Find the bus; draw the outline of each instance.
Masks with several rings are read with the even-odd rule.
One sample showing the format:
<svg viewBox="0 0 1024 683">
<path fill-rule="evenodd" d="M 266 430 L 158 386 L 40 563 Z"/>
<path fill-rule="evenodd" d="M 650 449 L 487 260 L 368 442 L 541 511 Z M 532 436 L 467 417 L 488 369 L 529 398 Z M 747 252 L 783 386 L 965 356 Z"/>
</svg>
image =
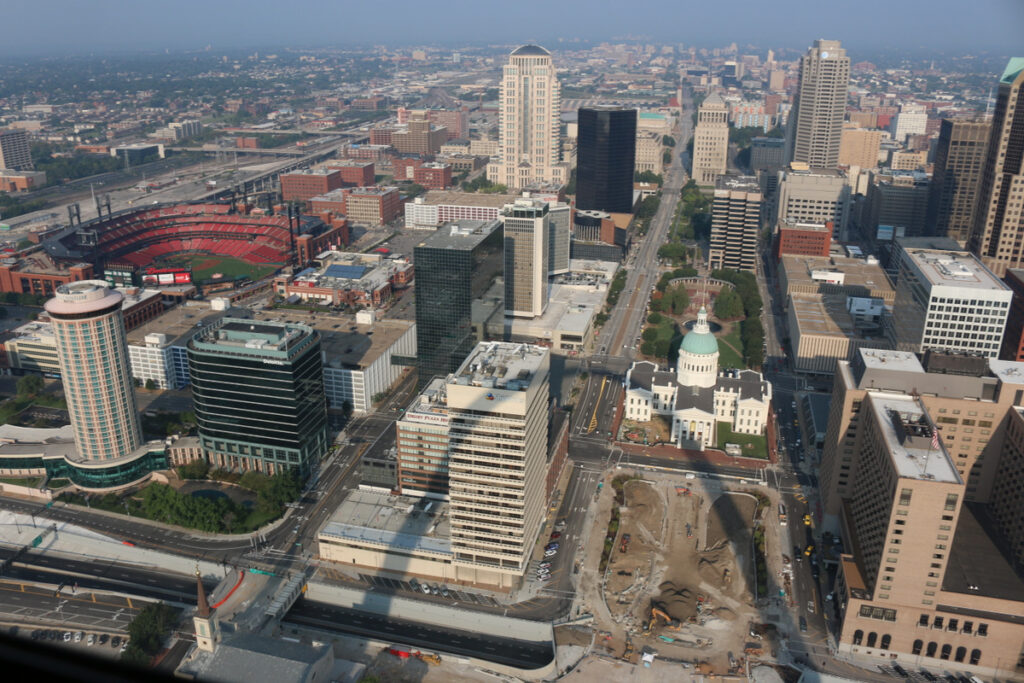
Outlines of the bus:
<svg viewBox="0 0 1024 683">
<path fill-rule="evenodd" d="M 780 526 L 787 526 L 787 521 L 786 508 L 781 502 L 778 506 L 778 512 L 779 522 Z"/>
</svg>

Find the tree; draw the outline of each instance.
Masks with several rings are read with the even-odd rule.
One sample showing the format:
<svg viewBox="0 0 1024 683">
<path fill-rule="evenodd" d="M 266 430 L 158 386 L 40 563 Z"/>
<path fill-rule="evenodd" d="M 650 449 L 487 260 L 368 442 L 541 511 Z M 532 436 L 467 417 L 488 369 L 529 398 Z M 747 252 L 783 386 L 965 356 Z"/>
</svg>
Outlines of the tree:
<svg viewBox="0 0 1024 683">
<path fill-rule="evenodd" d="M 40 394 L 43 390 L 44 386 L 44 382 L 41 376 L 33 374 L 22 376 L 16 383 L 16 389 L 18 397 L 34 397 Z"/>
<path fill-rule="evenodd" d="M 673 136 L 668 135 L 663 136 L 662 145 L 669 147 L 676 147 L 676 141 Z"/>
<path fill-rule="evenodd" d="M 642 339 L 646 342 L 653 342 L 657 340 L 658 336 L 658 332 L 657 328 L 653 327 L 649 327 L 644 329 L 642 333 Z"/>
<path fill-rule="evenodd" d="M 158 389 L 157 383 L 151 378 L 146 380 L 144 385 L 145 389 L 150 391 Z"/>
<path fill-rule="evenodd" d="M 661 323 L 664 317 L 659 313 L 653 312 L 648 316 L 647 320 L 648 324 L 657 325 Z"/>
<path fill-rule="evenodd" d="M 139 653 L 151 657 L 159 652 L 163 646 L 163 642 L 177 622 L 179 611 L 163 603 L 150 603 L 141 609 L 128 627 L 130 642 L 129 650 L 134 646 L 139 652 L 125 658 L 133 661 L 137 658 Z"/>
<path fill-rule="evenodd" d="M 651 341 L 644 341 L 641 345 L 640 350 L 642 355 L 649 356 L 656 356 L 656 350 L 655 343 Z"/>
<path fill-rule="evenodd" d="M 662 159 L 664 165 L 670 165 L 672 161 L 672 152 L 668 150 L 664 150 Z"/>
<path fill-rule="evenodd" d="M 421 195 L 426 191 L 425 187 L 419 184 L 415 183 L 411 183 L 403 188 L 407 197 L 412 198 L 417 197 Z"/>
<path fill-rule="evenodd" d="M 657 184 L 660 188 L 663 184 L 663 175 L 657 174 L 650 170 L 646 170 L 642 172 L 634 172 L 634 182 L 651 183 Z"/>
<path fill-rule="evenodd" d="M 725 320 L 737 318 L 741 316 L 743 312 L 743 305 L 738 295 L 731 288 L 723 288 L 715 301 L 714 308 L 714 314 L 719 318 Z"/>
</svg>

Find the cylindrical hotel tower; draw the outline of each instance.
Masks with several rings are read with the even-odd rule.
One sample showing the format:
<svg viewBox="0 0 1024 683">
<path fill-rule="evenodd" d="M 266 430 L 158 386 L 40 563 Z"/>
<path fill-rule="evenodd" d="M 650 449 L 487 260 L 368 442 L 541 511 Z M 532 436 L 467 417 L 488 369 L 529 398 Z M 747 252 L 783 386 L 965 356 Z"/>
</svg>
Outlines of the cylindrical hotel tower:
<svg viewBox="0 0 1024 683">
<path fill-rule="evenodd" d="M 58 287 L 54 298 L 46 302 L 45 307 L 52 321 L 65 395 L 79 455 L 88 461 L 109 460 L 128 455 L 138 447 L 142 441 L 127 353 L 126 335 L 122 313 L 122 294 L 109 288 L 105 281 L 89 280 L 65 284 Z"/>
</svg>

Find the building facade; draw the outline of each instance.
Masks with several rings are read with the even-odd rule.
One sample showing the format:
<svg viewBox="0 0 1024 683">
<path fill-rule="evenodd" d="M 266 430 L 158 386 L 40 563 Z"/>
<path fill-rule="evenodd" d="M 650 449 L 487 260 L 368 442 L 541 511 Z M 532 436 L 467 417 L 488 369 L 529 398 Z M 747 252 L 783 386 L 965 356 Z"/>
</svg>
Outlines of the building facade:
<svg viewBox="0 0 1024 683">
<path fill-rule="evenodd" d="M 838 363 L 820 473 L 825 515 L 822 525 L 842 537 L 842 549 L 823 548 L 823 560 L 839 567 L 833 591 L 840 624 L 839 651 L 877 658 L 878 662 L 988 676 L 1020 670 L 1024 626 L 1018 616 L 1024 607 L 1024 583 L 1021 576 L 1021 496 L 1009 493 L 1021 487 L 1021 401 L 1023 365 L 963 355 L 925 354 L 924 365 L 910 352 L 861 350 L 852 362 Z"/>
<path fill-rule="evenodd" d="M 832 223 L 835 239 L 843 239 L 847 233 L 852 201 L 851 191 L 844 175 L 836 171 L 814 170 L 786 170 L 780 172 L 774 215 L 777 221 L 786 220 L 804 223 Z"/>
<path fill-rule="evenodd" d="M 548 303 L 548 277 L 551 219 L 549 202 L 531 199 L 519 199 L 503 208 L 501 217 L 504 233 L 504 259 L 505 315 L 515 317 L 536 317 L 542 315 Z"/>
<path fill-rule="evenodd" d="M 26 131 L 12 128 L 0 129 L 0 169 L 7 169 L 17 171 L 34 171 L 34 165 L 32 161 L 28 135 Z"/>
<path fill-rule="evenodd" d="M 576 208 L 583 210 L 595 210 L 616 213 L 631 213 L 633 204 L 633 185 L 635 158 L 637 110 L 616 106 L 581 107 L 578 112 L 577 181 Z"/>
<path fill-rule="evenodd" d="M 759 185 L 755 177 L 728 177 L 718 179 L 713 198 L 711 217 L 711 229 L 709 255 L 709 265 L 711 269 L 726 268 L 740 270 L 756 271 L 761 225 L 762 197 Z"/>
<path fill-rule="evenodd" d="M 839 165 L 839 152 L 849 83 L 850 61 L 839 41 L 825 40 L 816 40 L 805 55 L 800 59 L 798 85 L 792 109 L 789 114 L 787 132 L 787 161 L 806 164 L 809 168 L 832 169 Z"/>
<path fill-rule="evenodd" d="M 692 176 L 699 186 L 713 186 L 718 177 L 726 173 L 728 157 L 728 141 L 729 131 L 727 106 L 718 93 L 711 93 L 701 104 L 698 111 L 698 118 L 693 138 L 694 142 L 692 164 Z"/>
<path fill-rule="evenodd" d="M 435 377 L 413 401 L 396 425 L 397 479 L 398 488 L 403 495 L 422 496 L 447 500 L 449 496 L 448 465 L 449 433 L 449 418 L 447 402 L 446 378 Z"/>
<path fill-rule="evenodd" d="M 1024 57 L 1017 57 L 1010 60 L 1001 77 L 978 195 L 969 247 L 995 273 L 1001 277 L 1009 267 L 1018 268 L 1024 266 L 1024 245 L 1020 242 L 1024 234 Z"/>
<path fill-rule="evenodd" d="M 804 223 L 791 221 L 784 219 L 777 224 L 776 247 L 776 259 L 780 260 L 783 255 L 813 256 L 825 258 L 829 257 L 832 238 L 833 228 L 829 223 Z"/>
<path fill-rule="evenodd" d="M 838 165 L 846 167 L 857 167 L 861 169 L 872 169 L 878 166 L 882 135 L 882 131 L 878 130 L 861 128 L 853 124 L 845 124 L 841 132 Z"/>
<path fill-rule="evenodd" d="M 564 184 L 567 180 L 567 168 L 561 161 L 560 132 L 560 86 L 550 53 L 538 45 L 525 45 L 513 51 L 503 69 L 499 103 L 499 131 L 500 153 L 487 167 L 487 178 L 493 182 L 503 184 L 509 188 L 522 188 L 533 183 L 551 183 Z"/>
<path fill-rule="evenodd" d="M 269 475 L 290 470 L 303 479 L 317 468 L 330 443 L 328 431 L 319 332 L 305 325 L 264 322 L 233 318 L 223 318 L 197 332 L 188 344 L 191 383 L 200 442 L 207 458 L 213 466 L 234 471 L 255 470 Z"/>
<path fill-rule="evenodd" d="M 89 280 L 62 285 L 57 288 L 54 298 L 46 302 L 45 307 L 51 320 L 70 418 L 79 455 L 87 461 L 105 461 L 126 457 L 143 443 L 129 365 L 122 310 L 122 294 L 108 288 L 105 281 Z"/>
<path fill-rule="evenodd" d="M 971 231 L 974 208 L 977 202 L 980 180 L 985 161 L 991 125 L 987 120 L 972 120 L 942 119 L 935 156 L 934 170 L 929 193 L 926 222 L 931 234 L 949 237 L 957 241 L 962 247 L 966 246 Z"/>
<path fill-rule="evenodd" d="M 493 342 L 478 345 L 455 373 L 448 378 L 446 387 L 449 416 L 449 476 L 451 544 L 456 574 L 462 580 L 512 586 L 518 582 L 528 567 L 545 509 L 544 495 L 548 440 L 549 352 L 544 347 Z"/>
<path fill-rule="evenodd" d="M 305 170 L 280 175 L 282 200 L 286 202 L 291 201 L 307 201 L 315 197 L 343 187 L 342 177 L 339 171 L 327 169 Z"/>
<path fill-rule="evenodd" d="M 897 350 L 921 353 L 930 350 L 969 353 L 991 358 L 998 357 L 1009 313 L 1012 293 L 1005 283 L 998 279 L 971 253 L 936 250 L 915 249 L 901 252 L 892 315 L 886 319 L 887 334 Z"/>
<path fill-rule="evenodd" d="M 756 173 L 763 170 L 776 171 L 784 165 L 785 149 L 785 142 L 783 138 L 765 137 L 754 137 L 751 141 L 750 168 L 752 172 Z"/>
<path fill-rule="evenodd" d="M 420 386 L 424 386 L 434 376 L 444 377 L 455 371 L 477 343 L 484 338 L 486 324 L 493 318 L 502 319 L 504 312 L 503 289 L 495 285 L 503 273 L 504 261 L 503 229 L 500 221 L 474 221 L 464 220 L 440 228 L 413 249 L 416 284 L 417 364 Z"/>
</svg>

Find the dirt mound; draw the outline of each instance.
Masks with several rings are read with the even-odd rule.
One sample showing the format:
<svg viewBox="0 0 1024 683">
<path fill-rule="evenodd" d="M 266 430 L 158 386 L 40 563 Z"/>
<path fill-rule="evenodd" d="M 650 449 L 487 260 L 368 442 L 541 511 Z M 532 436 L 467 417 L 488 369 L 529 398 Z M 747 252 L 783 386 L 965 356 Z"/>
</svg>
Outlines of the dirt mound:
<svg viewBox="0 0 1024 683">
<path fill-rule="evenodd" d="M 716 586 L 720 586 L 723 582 L 726 570 L 731 568 L 732 564 L 732 559 L 730 554 L 724 549 L 714 551 L 703 554 L 698 561 L 698 571 L 702 579 Z"/>
<path fill-rule="evenodd" d="M 691 590 L 687 588 L 677 586 L 674 582 L 666 581 L 659 586 L 659 596 L 651 601 L 652 606 L 663 611 L 677 621 L 684 622 L 696 615 L 696 602 Z"/>
</svg>

